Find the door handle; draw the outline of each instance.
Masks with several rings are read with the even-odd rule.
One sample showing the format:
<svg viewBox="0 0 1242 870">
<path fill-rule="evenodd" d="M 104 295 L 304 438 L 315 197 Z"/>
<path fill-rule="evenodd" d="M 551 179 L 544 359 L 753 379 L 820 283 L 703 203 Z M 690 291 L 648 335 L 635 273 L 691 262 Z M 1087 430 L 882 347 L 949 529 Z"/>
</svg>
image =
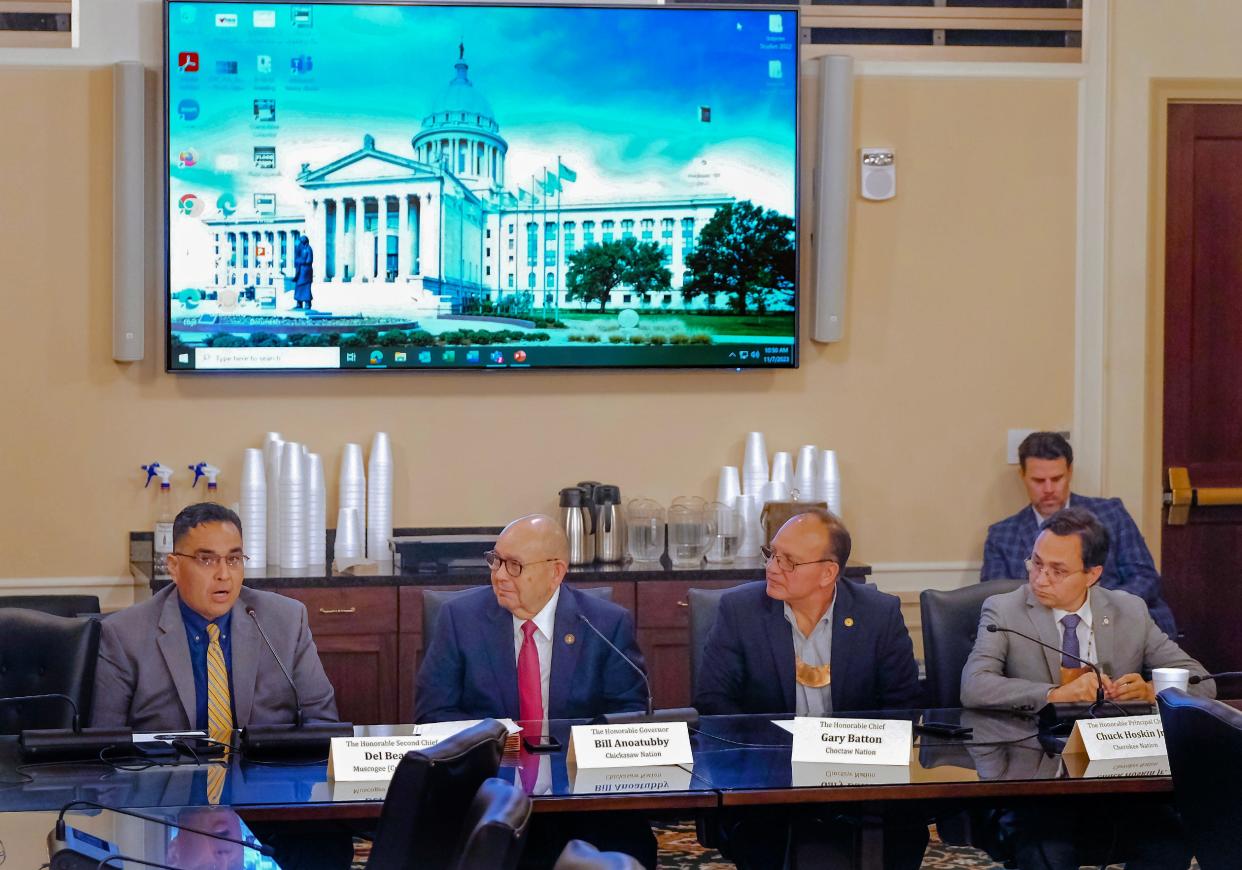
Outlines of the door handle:
<svg viewBox="0 0 1242 870">
<path fill-rule="evenodd" d="M 1171 492 L 1165 494 L 1165 502 L 1169 509 L 1169 525 L 1179 525 L 1186 524 L 1190 507 L 1209 507 L 1242 506 L 1242 487 L 1194 487 L 1191 483 L 1188 469 L 1184 467 L 1170 467 L 1168 471 L 1169 488 Z"/>
</svg>

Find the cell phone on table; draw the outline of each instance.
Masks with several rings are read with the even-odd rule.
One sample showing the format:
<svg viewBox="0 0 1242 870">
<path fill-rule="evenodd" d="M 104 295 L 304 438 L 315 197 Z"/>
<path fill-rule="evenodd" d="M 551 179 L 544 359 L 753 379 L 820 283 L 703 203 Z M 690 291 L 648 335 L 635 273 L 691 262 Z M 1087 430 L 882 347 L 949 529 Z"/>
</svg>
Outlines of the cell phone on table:
<svg viewBox="0 0 1242 870">
<path fill-rule="evenodd" d="M 916 725 L 915 729 L 920 733 L 954 739 L 969 739 L 974 735 L 971 727 L 939 722 L 925 721 Z"/>
<path fill-rule="evenodd" d="M 561 742 L 554 737 L 546 734 L 523 736 L 522 741 L 524 746 L 529 752 L 537 753 L 555 752 L 561 750 Z"/>
</svg>

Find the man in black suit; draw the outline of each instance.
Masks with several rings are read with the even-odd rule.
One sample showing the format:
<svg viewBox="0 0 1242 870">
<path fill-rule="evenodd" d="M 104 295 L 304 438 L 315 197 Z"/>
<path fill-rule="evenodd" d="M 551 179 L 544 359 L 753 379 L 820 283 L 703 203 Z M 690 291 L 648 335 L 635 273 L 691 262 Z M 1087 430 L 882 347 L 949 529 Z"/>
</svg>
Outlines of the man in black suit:
<svg viewBox="0 0 1242 870">
<path fill-rule="evenodd" d="M 759 713 L 820 717 L 852 711 L 908 710 L 921 706 L 917 666 L 898 598 L 840 578 L 851 549 L 850 534 L 835 514 L 816 508 L 791 518 L 764 549 L 766 581 L 747 584 L 725 594 L 705 648 L 694 705 L 704 714 Z M 782 866 L 786 858 L 806 866 L 829 866 L 848 861 L 853 821 L 814 808 L 790 822 L 790 814 L 746 813 L 722 819 L 723 847 L 740 867 Z M 918 867 L 928 839 L 927 825 L 918 819 L 889 820 L 885 825 L 885 867 Z"/>
</svg>

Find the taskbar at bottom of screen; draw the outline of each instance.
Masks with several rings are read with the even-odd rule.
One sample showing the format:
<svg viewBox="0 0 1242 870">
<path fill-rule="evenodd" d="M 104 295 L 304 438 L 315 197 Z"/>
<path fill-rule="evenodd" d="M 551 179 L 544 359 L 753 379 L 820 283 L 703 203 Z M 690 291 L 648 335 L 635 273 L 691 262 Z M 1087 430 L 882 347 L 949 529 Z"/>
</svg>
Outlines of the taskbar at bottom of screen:
<svg viewBox="0 0 1242 870">
<path fill-rule="evenodd" d="M 794 368 L 796 361 L 793 343 L 735 344 L 657 346 L 596 346 L 585 344 L 576 346 L 502 345 L 462 347 L 318 347 L 180 348 L 174 353 L 169 367 L 175 371 L 334 370 L 447 370 L 557 368 L 689 367 L 752 368 Z"/>
</svg>

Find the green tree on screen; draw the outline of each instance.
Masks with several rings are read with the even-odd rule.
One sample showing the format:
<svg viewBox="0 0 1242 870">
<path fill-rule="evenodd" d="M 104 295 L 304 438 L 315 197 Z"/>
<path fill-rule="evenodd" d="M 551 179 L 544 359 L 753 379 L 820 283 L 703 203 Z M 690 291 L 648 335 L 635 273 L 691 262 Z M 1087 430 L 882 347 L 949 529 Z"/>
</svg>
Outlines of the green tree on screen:
<svg viewBox="0 0 1242 870">
<path fill-rule="evenodd" d="M 739 315 L 749 312 L 766 313 L 769 307 L 787 308 L 792 305 L 795 283 L 796 261 L 794 243 L 794 224 L 792 218 L 746 201 L 724 205 L 705 225 L 693 251 L 684 258 L 690 276 L 680 291 L 687 301 L 705 294 L 710 301 L 718 292 L 728 295 L 730 309 Z"/>
<path fill-rule="evenodd" d="M 659 245 L 653 242 L 641 243 L 632 237 L 605 243 L 590 245 L 571 255 L 566 276 L 566 298 L 571 301 L 581 299 L 587 304 L 598 303 L 600 311 L 604 311 L 613 290 L 625 285 L 641 295 L 671 288 L 671 272 L 663 265 L 665 257 Z"/>
</svg>

